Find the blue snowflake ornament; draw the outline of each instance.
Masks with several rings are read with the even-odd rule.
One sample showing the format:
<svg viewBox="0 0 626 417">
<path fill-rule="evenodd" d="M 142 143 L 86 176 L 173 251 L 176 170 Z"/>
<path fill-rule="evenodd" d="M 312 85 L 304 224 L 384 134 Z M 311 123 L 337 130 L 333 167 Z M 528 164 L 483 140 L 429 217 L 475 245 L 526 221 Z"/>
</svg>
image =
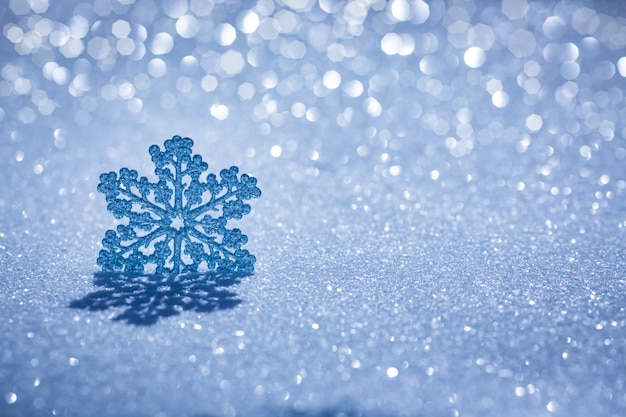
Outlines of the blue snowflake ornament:
<svg viewBox="0 0 626 417">
<path fill-rule="evenodd" d="M 145 177 L 138 178 L 137 171 L 126 168 L 120 169 L 119 176 L 114 172 L 102 173 L 97 190 L 106 195 L 107 209 L 118 219 L 128 219 L 115 230 L 106 230 L 97 263 L 105 271 L 117 271 L 143 273 L 146 266 L 152 265 L 157 274 L 173 274 L 195 272 L 201 267 L 220 273 L 253 273 L 256 258 L 241 246 L 246 244 L 248 239 L 238 228 L 228 229 L 226 225 L 229 219 L 240 219 L 252 209 L 245 201 L 262 196 L 256 178 L 243 174 L 238 178 L 238 167 L 221 170 L 219 180 L 214 174 L 202 175 L 209 168 L 200 155 L 192 155 L 193 139 L 175 136 L 165 142 L 164 152 L 155 144 L 149 148 L 158 182 L 152 183 Z"/>
</svg>

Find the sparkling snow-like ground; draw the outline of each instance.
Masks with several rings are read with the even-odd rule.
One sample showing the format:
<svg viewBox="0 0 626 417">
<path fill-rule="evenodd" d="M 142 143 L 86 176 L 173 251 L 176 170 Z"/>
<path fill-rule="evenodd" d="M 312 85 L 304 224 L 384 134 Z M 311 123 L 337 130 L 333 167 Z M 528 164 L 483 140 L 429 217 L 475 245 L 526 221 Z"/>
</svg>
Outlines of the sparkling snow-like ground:
<svg viewBox="0 0 626 417">
<path fill-rule="evenodd" d="M 626 9 L 617 2 L 564 2 L 486 1 L 380 2 L 222 2 L 209 7 L 203 1 L 99 1 L 71 6 L 58 2 L 11 0 L 0 5 L 0 364 L 0 416 L 8 416 L 381 417 L 422 416 L 622 416 L 626 414 L 626 111 L 623 90 L 626 62 Z M 99 174 L 127 166 L 149 175 L 153 169 L 147 149 L 176 134 L 192 137 L 212 172 L 234 165 L 258 179 L 264 196 L 251 202 L 253 212 L 237 224 L 250 238 L 247 247 L 258 259 L 254 276 L 214 281 L 209 275 L 130 278 L 100 274 L 95 262 L 105 230 L 116 224 L 97 188 Z"/>
</svg>

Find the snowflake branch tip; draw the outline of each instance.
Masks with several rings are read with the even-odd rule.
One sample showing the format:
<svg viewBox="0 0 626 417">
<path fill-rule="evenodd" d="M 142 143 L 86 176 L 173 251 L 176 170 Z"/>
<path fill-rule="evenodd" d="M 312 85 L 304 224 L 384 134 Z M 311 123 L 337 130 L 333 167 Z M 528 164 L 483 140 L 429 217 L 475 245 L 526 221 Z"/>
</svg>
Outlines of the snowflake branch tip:
<svg viewBox="0 0 626 417">
<path fill-rule="evenodd" d="M 209 168 L 200 155 L 192 155 L 193 140 L 176 135 L 165 141 L 163 150 L 157 145 L 149 146 L 149 153 L 155 166 L 156 183 L 151 182 L 145 177 L 140 177 L 136 170 L 121 168 L 119 174 L 112 172 L 101 174 L 97 190 L 105 196 L 108 209 L 116 219 L 124 221 L 116 229 L 106 231 L 97 263 L 104 271 L 143 272 L 148 268 L 159 274 L 172 274 L 196 272 L 200 269 L 221 273 L 253 273 L 256 258 L 242 247 L 249 239 L 238 228 L 230 229 L 226 227 L 229 220 L 237 220 L 248 214 L 252 207 L 244 201 L 261 197 L 256 178 L 244 174 L 240 175 L 237 167 L 221 170 L 219 177 L 212 173 L 202 176 Z"/>
</svg>

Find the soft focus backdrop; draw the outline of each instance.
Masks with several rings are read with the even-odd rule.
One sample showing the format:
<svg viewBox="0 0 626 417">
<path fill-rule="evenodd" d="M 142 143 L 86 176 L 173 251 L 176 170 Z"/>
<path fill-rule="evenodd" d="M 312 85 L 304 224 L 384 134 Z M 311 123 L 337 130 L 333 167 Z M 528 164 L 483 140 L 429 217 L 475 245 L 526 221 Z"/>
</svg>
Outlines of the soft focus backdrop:
<svg viewBox="0 0 626 417">
<path fill-rule="evenodd" d="M 576 1 L 266 0 L 260 1 L 116 0 L 74 1 L 2 0 L 0 11 L 0 416 L 378 417 L 423 416 L 626 416 L 626 110 L 626 3 L 615 1 Z M 175 285 L 149 276 L 142 279 L 100 276 L 95 262 L 105 230 L 116 224 L 97 188 L 99 174 L 127 166 L 149 176 L 154 170 L 147 149 L 177 134 L 191 137 L 213 172 L 233 165 L 258 178 L 264 196 L 252 202 L 252 213 L 237 224 L 250 238 L 247 248 L 258 258 L 255 275 L 217 285 L 207 276 L 179 278 Z"/>
</svg>

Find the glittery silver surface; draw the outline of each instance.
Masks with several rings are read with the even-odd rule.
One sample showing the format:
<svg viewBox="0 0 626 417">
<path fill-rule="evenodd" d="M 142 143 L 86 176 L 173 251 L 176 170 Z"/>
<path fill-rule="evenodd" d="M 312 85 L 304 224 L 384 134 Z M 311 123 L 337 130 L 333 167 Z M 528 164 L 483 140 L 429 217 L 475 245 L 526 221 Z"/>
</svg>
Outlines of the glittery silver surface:
<svg viewBox="0 0 626 417">
<path fill-rule="evenodd" d="M 0 416 L 114 416 L 195 417 L 622 416 L 626 414 L 626 104 L 623 90 L 626 74 L 626 5 L 617 1 L 311 1 L 97 0 L 83 3 L 40 0 L 4 0 L 0 8 Z M 256 274 L 216 287 L 198 277 L 155 283 L 156 277 L 141 277 L 126 285 L 99 275 L 95 263 L 104 231 L 114 225 L 96 188 L 99 175 L 127 165 L 148 173 L 152 166 L 145 149 L 176 134 L 192 137 L 212 172 L 235 164 L 258 179 L 263 195 L 240 225 L 249 237 L 248 249 L 257 257 Z"/>
</svg>

